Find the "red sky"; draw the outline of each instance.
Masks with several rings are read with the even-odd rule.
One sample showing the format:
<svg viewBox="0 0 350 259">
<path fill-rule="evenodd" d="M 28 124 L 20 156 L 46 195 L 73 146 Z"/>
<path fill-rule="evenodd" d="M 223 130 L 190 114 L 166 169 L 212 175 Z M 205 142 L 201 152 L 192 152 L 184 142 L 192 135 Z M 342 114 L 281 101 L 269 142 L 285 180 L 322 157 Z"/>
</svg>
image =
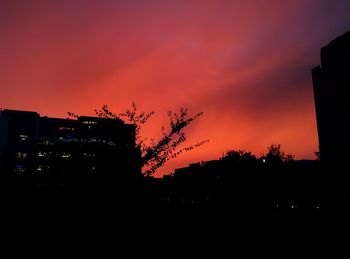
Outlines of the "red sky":
<svg viewBox="0 0 350 259">
<path fill-rule="evenodd" d="M 158 176 L 193 162 L 218 158 L 228 149 L 246 149 L 260 156 L 271 143 L 280 143 L 285 151 L 294 153 L 298 159 L 313 158 L 318 145 L 311 77 L 311 69 L 319 63 L 319 49 L 336 37 L 350 30 L 350 2 L 346 0 L 270 0 L 228 1 L 221 0 L 181 1 L 151 1 L 139 0 L 111 1 L 65 0 L 39 1 L 1 0 L 0 8 L 0 107 L 10 109 L 33 110 L 48 116 L 66 117 L 66 112 L 71 111 L 83 115 L 93 115 L 93 110 L 107 103 L 115 112 L 122 111 L 134 101 L 142 111 L 156 110 L 156 115 L 145 130 L 145 135 L 155 138 L 161 134 L 160 128 L 167 123 L 166 111 L 186 106 L 193 114 L 202 110 L 205 114 L 188 129 L 188 144 L 209 138 L 211 142 L 170 162 L 158 171 Z"/>
</svg>

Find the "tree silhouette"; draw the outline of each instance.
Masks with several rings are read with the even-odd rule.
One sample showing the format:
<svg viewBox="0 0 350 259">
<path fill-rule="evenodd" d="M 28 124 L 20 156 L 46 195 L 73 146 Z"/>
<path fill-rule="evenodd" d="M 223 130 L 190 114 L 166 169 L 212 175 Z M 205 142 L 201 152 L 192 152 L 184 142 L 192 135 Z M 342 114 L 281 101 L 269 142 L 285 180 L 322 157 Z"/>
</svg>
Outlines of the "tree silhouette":
<svg viewBox="0 0 350 259">
<path fill-rule="evenodd" d="M 254 155 L 250 152 L 243 150 L 228 150 L 221 158 L 222 161 L 228 161 L 238 163 L 249 163 L 253 162 L 257 160 L 256 156 Z"/>
<path fill-rule="evenodd" d="M 288 154 L 284 153 L 281 148 L 281 145 L 279 144 L 273 144 L 269 147 L 268 148 L 268 152 L 265 156 L 267 162 L 271 163 L 275 163 L 290 162 L 294 160 L 294 155 L 290 153 Z"/>
<path fill-rule="evenodd" d="M 133 124 L 135 127 L 136 142 L 137 148 L 139 148 L 141 152 L 141 165 L 144 169 L 143 174 L 146 176 L 150 176 L 154 174 L 156 170 L 162 166 L 171 159 L 175 158 L 181 154 L 192 150 L 201 146 L 210 140 L 203 140 L 191 145 L 181 148 L 181 146 L 186 140 L 184 129 L 189 126 L 192 122 L 203 114 L 201 111 L 193 116 L 188 116 L 188 110 L 184 108 L 180 108 L 179 112 L 168 111 L 167 115 L 169 119 L 169 126 L 167 131 L 165 127 L 162 127 L 162 137 L 157 141 L 151 139 L 149 144 L 148 138 L 143 137 L 141 132 L 143 127 L 155 113 L 154 111 L 148 112 L 139 112 L 135 103 L 133 101 L 131 108 L 126 109 L 125 111 L 118 114 L 111 111 L 107 105 L 104 105 L 99 109 L 94 110 L 97 116 L 101 118 L 116 119 L 123 119 L 128 123 Z M 68 115 L 72 117 L 77 117 L 76 114 L 69 112 Z"/>
</svg>

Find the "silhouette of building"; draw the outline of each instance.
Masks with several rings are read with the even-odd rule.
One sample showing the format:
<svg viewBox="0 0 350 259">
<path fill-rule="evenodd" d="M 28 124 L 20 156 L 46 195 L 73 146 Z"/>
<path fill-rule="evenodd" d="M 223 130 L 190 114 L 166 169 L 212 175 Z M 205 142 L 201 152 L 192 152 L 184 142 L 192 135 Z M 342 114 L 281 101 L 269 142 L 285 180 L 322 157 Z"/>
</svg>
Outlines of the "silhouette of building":
<svg viewBox="0 0 350 259">
<path fill-rule="evenodd" d="M 350 108 L 349 104 L 350 96 L 350 31 L 330 42 L 327 46 L 321 48 L 321 65 L 312 70 L 313 83 L 316 111 L 318 132 L 321 160 L 327 163 L 338 163 L 349 158 L 350 142 Z"/>
<path fill-rule="evenodd" d="M 42 117 L 36 112 L 9 110 L 2 110 L 0 114 L 0 166 L 1 172 L 10 175 L 57 177 L 76 179 L 86 176 L 117 177 L 141 175 L 140 158 L 140 153 L 135 144 L 135 129 L 134 125 L 125 124 L 121 119 L 108 119 L 82 116 L 75 119 L 65 119 Z"/>
</svg>

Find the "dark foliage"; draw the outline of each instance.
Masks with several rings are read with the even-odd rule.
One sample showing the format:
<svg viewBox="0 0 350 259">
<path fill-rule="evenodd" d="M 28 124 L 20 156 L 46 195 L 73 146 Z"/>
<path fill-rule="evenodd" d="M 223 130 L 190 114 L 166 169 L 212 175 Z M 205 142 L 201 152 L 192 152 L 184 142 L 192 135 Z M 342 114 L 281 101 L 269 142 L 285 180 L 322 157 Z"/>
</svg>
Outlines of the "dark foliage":
<svg viewBox="0 0 350 259">
<path fill-rule="evenodd" d="M 221 159 L 221 160 L 226 161 L 235 162 L 239 163 L 240 162 L 245 162 L 247 163 L 252 162 L 257 160 L 256 156 L 251 153 L 244 150 L 227 150 L 225 154 Z"/>
<path fill-rule="evenodd" d="M 269 148 L 268 146 L 268 151 L 266 155 L 265 156 L 266 161 L 269 163 L 273 163 L 292 162 L 294 159 L 294 155 L 290 153 L 288 154 L 286 154 L 283 150 L 282 152 L 281 145 L 279 144 L 272 144 Z"/>
</svg>

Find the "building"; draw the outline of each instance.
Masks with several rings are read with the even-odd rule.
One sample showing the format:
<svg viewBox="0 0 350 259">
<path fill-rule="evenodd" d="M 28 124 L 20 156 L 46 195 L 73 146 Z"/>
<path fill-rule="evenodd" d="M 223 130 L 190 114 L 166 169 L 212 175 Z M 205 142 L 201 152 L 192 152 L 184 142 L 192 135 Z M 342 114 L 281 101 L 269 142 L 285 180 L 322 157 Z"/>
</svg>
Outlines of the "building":
<svg viewBox="0 0 350 259">
<path fill-rule="evenodd" d="M 330 164 L 338 164 L 342 161 L 346 161 L 350 156 L 350 107 L 349 103 L 350 97 L 350 32 L 347 33 L 337 38 L 321 49 L 321 65 L 312 70 L 313 85 L 316 110 L 318 132 L 321 160 Z"/>
<path fill-rule="evenodd" d="M 11 176 L 44 177 L 58 179 L 80 179 L 91 176 L 111 178 L 109 176 L 117 177 L 141 176 L 140 157 L 140 151 L 136 148 L 135 139 L 135 125 L 126 124 L 121 120 L 82 116 L 76 119 L 65 119 L 42 117 L 36 112 L 9 110 L 1 110 L 0 115 L 0 168 L 3 175 Z"/>
</svg>

